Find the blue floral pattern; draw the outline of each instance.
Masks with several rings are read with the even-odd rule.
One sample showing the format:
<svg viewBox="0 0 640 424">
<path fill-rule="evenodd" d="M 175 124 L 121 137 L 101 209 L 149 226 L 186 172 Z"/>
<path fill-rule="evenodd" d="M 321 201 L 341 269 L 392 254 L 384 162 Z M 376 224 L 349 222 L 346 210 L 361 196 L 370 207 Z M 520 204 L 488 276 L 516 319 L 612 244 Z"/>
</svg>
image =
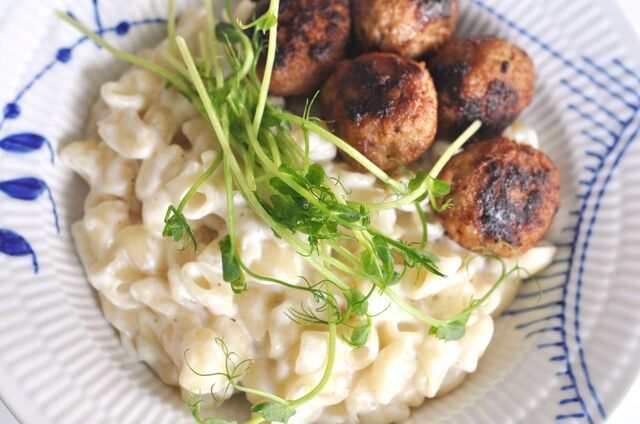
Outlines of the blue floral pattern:
<svg viewBox="0 0 640 424">
<path fill-rule="evenodd" d="M 21 101 L 57 64 L 70 62 L 73 58 L 73 51 L 90 40 L 84 36 L 69 45 L 58 48 L 52 60 L 36 73 L 16 95 L 13 99 L 5 104 L 0 115 L 0 133 L 8 121 L 14 121 L 20 118 L 24 112 L 21 106 Z M 0 192 L 11 200 L 26 201 L 36 201 L 46 193 L 50 203 L 57 233 L 61 233 L 56 205 L 52 191 L 44 180 L 31 176 L 0 181 Z M 51 143 L 44 135 L 34 132 L 23 132 L 10 134 L 0 138 L 0 153 L 13 154 L 32 154 L 45 148 L 49 150 L 51 164 L 55 165 L 55 156 L 54 149 Z M 38 272 L 37 254 L 27 240 L 22 236 L 10 230 L 0 228 L 0 253 L 13 257 L 30 256 L 32 259 L 34 272 Z M 112 27 L 104 28 L 101 18 L 98 0 L 92 0 L 95 31 L 98 35 L 114 34 L 121 36 L 127 35 L 132 27 L 149 25 L 166 24 L 165 20 L 161 18 L 144 19 L 135 21 L 122 21 Z M 69 15 L 75 18 L 70 10 Z"/>
</svg>

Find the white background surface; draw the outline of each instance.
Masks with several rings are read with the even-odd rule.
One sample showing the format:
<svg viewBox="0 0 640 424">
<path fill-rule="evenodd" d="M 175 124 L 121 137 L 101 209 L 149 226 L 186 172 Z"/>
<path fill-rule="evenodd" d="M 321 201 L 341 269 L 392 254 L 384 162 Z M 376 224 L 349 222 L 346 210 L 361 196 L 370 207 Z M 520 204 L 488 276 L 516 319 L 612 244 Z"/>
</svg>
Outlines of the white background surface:
<svg viewBox="0 0 640 424">
<path fill-rule="evenodd" d="M 614 411 L 609 420 L 609 424 L 631 424 L 640 423 L 640 378 L 636 383 L 620 406 Z M 640 36 L 640 0 L 607 0 L 610 1 L 616 1 L 623 9 L 627 18 Z M 17 424 L 15 420 L 0 400 L 0 424 Z"/>
</svg>

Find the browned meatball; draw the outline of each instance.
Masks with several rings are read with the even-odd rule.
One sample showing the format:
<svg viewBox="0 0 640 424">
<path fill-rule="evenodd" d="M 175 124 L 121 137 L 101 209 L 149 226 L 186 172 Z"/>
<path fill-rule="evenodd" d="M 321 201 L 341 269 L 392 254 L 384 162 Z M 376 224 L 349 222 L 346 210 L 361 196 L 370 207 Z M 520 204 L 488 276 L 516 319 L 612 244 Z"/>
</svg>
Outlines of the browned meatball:
<svg viewBox="0 0 640 424">
<path fill-rule="evenodd" d="M 513 122 L 525 107 L 530 103 L 534 93 L 535 73 L 533 64 L 527 53 L 506 41 L 495 37 L 485 38 L 455 38 L 444 46 L 430 63 L 429 69 L 432 73 L 439 95 L 439 134 L 444 137 L 456 137 L 476 119 L 480 119 L 484 125 L 479 135 L 489 137 L 498 135 Z"/>
<path fill-rule="evenodd" d="M 455 29 L 458 16 L 458 4 L 456 0 L 351 0 L 355 32 L 363 48 L 370 50 L 377 50 L 395 53 L 407 57 L 414 58 L 440 46 L 450 38 Z"/>
<path fill-rule="evenodd" d="M 348 0 L 280 0 L 279 12 L 276 56 L 270 88 L 270 94 L 280 96 L 294 96 L 311 94 L 320 87 L 337 63 L 344 57 L 347 44 L 349 40 L 351 20 Z M 262 0 L 256 8 L 258 14 L 263 13 L 268 9 L 269 1 Z M 264 54 L 258 72 L 263 74 L 264 64 Z"/>
<path fill-rule="evenodd" d="M 349 61 L 343 61 L 336 69 L 327 81 L 321 91 L 320 102 L 325 118 L 333 122 L 338 135 L 353 146 L 383 170 L 391 170 L 407 164 L 415 160 L 430 147 L 435 137 L 437 122 L 437 95 L 430 75 L 423 64 L 391 54 L 383 53 L 370 53 Z M 347 158 L 357 168 L 362 169 L 351 160 Z"/>
<path fill-rule="evenodd" d="M 488 250 L 500 255 L 508 257 L 523 253 L 538 243 L 550 226 L 559 206 L 560 175 L 554 163 L 543 153 L 530 146 L 522 145 L 506 138 L 498 138 L 470 145 L 447 164 L 440 177 L 451 185 L 450 197 L 454 205 L 440 215 L 450 238 L 467 249 L 478 251 Z"/>
</svg>

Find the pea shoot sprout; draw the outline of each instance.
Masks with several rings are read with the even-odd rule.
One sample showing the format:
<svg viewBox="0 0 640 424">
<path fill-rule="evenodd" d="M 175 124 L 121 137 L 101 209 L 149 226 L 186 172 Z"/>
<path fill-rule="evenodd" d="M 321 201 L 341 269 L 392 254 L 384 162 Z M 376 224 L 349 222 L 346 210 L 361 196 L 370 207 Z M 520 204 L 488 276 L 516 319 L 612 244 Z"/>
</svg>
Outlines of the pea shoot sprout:
<svg viewBox="0 0 640 424">
<path fill-rule="evenodd" d="M 299 399 L 288 400 L 240 385 L 239 381 L 249 368 L 249 361 L 237 361 L 222 340 L 216 340 L 226 357 L 226 371 L 220 374 L 228 380 L 224 395 L 232 389 L 257 395 L 267 401 L 252 406 L 253 417 L 248 424 L 270 421 L 287 422 L 297 408 L 321 392 L 332 374 L 338 334 L 355 349 L 364 346 L 371 332 L 374 315 L 369 311 L 368 300 L 377 291 L 415 318 L 430 326 L 430 333 L 442 340 L 456 340 L 463 337 L 468 319 L 515 270 L 506 270 L 485 295 L 454 316 L 446 319 L 433 318 L 407 302 L 393 290 L 409 269 L 422 270 L 444 277 L 437 265 L 437 258 L 426 250 L 426 217 L 421 203 L 427 199 L 434 210 L 440 211 L 451 206 L 450 202 L 439 203 L 439 199 L 449 194 L 450 186 L 437 178 L 447 162 L 481 127 L 477 120 L 454 141 L 429 172 L 419 172 L 403 183 L 391 177 L 349 144 L 325 128 L 321 121 L 311 116 L 312 100 L 308 101 L 302 116 L 287 112 L 268 101 L 268 93 L 275 56 L 279 0 L 272 0 L 267 11 L 246 25 L 232 18 L 230 0 L 226 4 L 227 20 L 216 21 L 211 0 L 205 0 L 206 28 L 198 37 L 200 55 L 195 58 L 184 38 L 176 34 L 174 6 L 170 0 L 167 28 L 169 43 L 162 55 L 165 66 L 119 50 L 67 14 L 59 13 L 60 17 L 118 58 L 148 70 L 164 78 L 167 89 L 179 90 L 207 120 L 217 140 L 218 155 L 208 169 L 194 184 L 178 205 L 168 206 L 162 235 L 181 243 L 180 249 L 198 248 L 197 240 L 183 212 L 192 197 L 222 165 L 224 175 L 227 211 L 227 234 L 218 241 L 222 260 L 222 278 L 237 295 L 252 289 L 247 282 L 269 283 L 308 293 L 313 305 L 287 310 L 288 317 L 300 325 L 326 325 L 329 337 L 325 372 L 315 388 Z M 238 250 L 234 198 L 239 193 L 254 214 L 273 230 L 274 235 L 288 244 L 322 277 L 321 281 L 313 282 L 301 277 L 299 281 L 289 282 L 256 273 L 243 262 Z M 340 182 L 325 173 L 324 168 L 310 159 L 309 133 L 314 133 L 330 142 L 374 176 L 393 193 L 391 199 L 378 203 L 355 202 L 339 189 Z M 423 228 L 422 243 L 412 244 L 390 237 L 371 226 L 371 214 L 412 204 L 417 208 Z M 200 417 L 201 399 L 189 406 L 197 422 L 222 424 L 226 421 Z M 371 289 L 364 293 L 349 284 L 340 275 L 371 283 Z M 304 136 L 303 148 L 291 137 L 290 128 L 295 125 L 302 129 Z M 265 58 L 261 79 L 257 70 L 261 56 Z M 355 244 L 357 248 L 344 248 L 345 241 Z"/>
</svg>

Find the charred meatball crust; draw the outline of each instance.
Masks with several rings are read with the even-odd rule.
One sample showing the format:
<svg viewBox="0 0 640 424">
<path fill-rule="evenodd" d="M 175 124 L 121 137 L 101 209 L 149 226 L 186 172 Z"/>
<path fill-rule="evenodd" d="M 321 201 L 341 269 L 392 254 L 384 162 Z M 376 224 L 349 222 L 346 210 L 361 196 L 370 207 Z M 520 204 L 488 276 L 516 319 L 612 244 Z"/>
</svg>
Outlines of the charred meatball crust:
<svg viewBox="0 0 640 424">
<path fill-rule="evenodd" d="M 497 136 L 516 119 L 523 109 L 530 103 L 534 93 L 535 73 L 533 62 L 526 52 L 502 39 L 494 37 L 482 38 L 458 38 L 452 40 L 444 46 L 430 62 L 429 68 L 432 73 L 439 96 L 439 134 L 444 137 L 456 137 L 476 119 L 482 120 L 483 126 L 480 135 L 484 137 Z"/>
<path fill-rule="evenodd" d="M 456 0 L 351 0 L 355 32 L 362 47 L 367 50 L 374 50 L 395 53 L 405 57 L 414 58 L 422 55 L 440 46 L 449 39 L 455 30 L 458 16 L 458 4 Z"/>
<path fill-rule="evenodd" d="M 348 0 L 280 0 L 279 11 L 276 55 L 270 87 L 270 94 L 278 96 L 295 96 L 311 94 L 320 87 L 337 63 L 344 58 L 351 30 L 350 8 Z M 258 15 L 267 11 L 269 1 L 260 1 L 256 9 Z M 264 69 L 264 54 L 259 66 L 259 72 L 262 76 Z"/>
<path fill-rule="evenodd" d="M 321 91 L 320 102 L 324 117 L 333 123 L 337 134 L 358 150 L 383 170 L 392 170 L 414 161 L 431 146 L 436 133 L 437 123 L 437 95 L 430 75 L 423 64 L 391 54 L 383 53 L 370 53 L 361 56 L 354 60 L 344 61 L 339 65 L 327 81 Z M 345 155 L 346 159 L 358 169 L 362 169 L 359 165 Z"/>
<path fill-rule="evenodd" d="M 551 224 L 559 206 L 560 175 L 554 163 L 542 152 L 526 145 L 520 145 L 502 137 L 470 145 L 447 164 L 440 177 L 451 185 L 450 197 L 454 206 L 439 214 L 450 238 L 467 249 L 477 251 L 490 251 L 505 257 L 521 254 L 533 247 L 541 240 Z"/>
</svg>

